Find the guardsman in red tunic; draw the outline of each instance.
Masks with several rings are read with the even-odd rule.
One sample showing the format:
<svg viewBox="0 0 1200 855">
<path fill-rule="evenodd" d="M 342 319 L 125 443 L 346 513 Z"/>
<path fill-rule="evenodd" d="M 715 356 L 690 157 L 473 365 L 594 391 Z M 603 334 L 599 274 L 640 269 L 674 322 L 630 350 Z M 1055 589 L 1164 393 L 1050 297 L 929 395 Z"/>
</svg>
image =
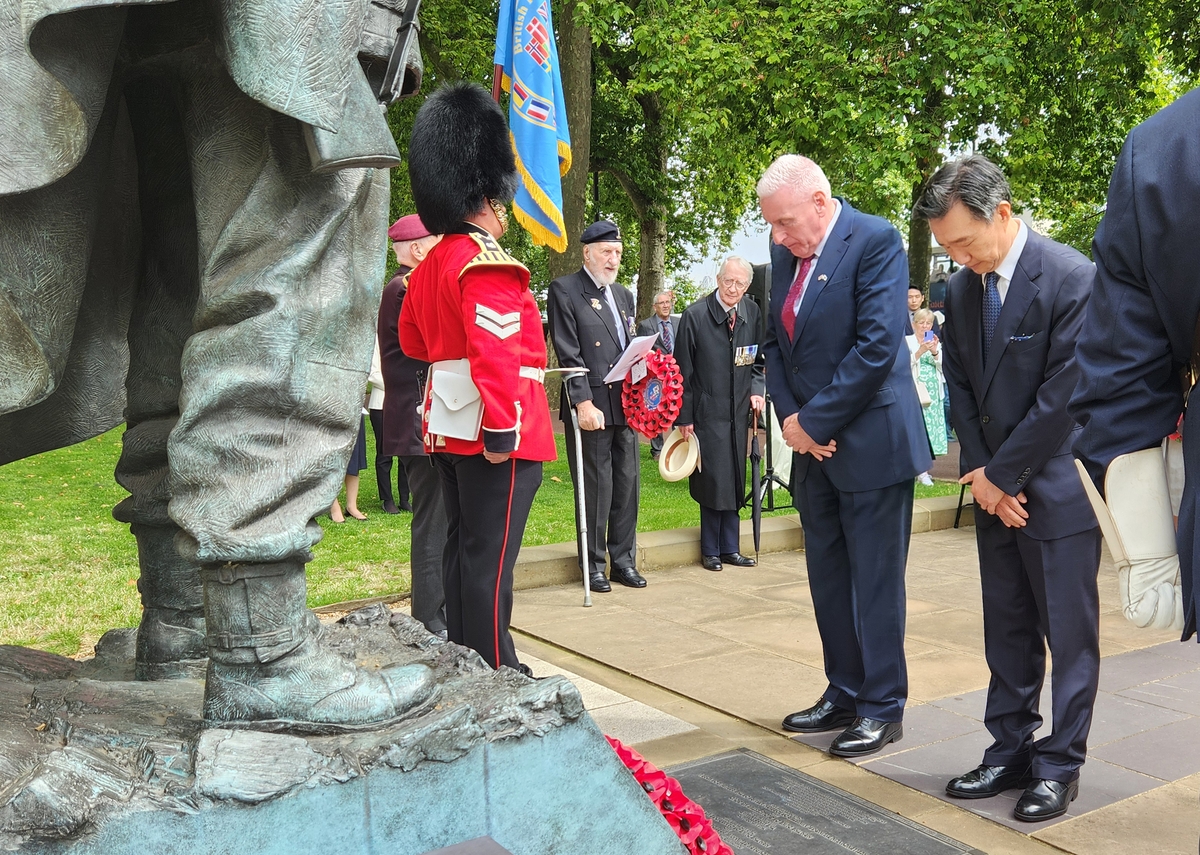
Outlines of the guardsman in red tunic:
<svg viewBox="0 0 1200 855">
<path fill-rule="evenodd" d="M 433 455 L 441 477 L 449 526 L 443 569 L 448 639 L 475 649 L 490 664 L 528 671 L 518 660 L 509 629 L 512 604 L 512 574 L 534 496 L 541 482 L 543 461 L 556 459 L 556 451 L 543 382 L 547 359 L 539 309 L 529 287 L 529 271 L 495 242 L 507 227 L 506 203 L 512 200 L 518 178 L 504 115 L 485 90 L 475 84 L 457 84 L 436 90 L 417 114 L 410 147 L 409 169 L 416 210 L 429 231 L 446 235 L 410 277 L 399 323 L 399 343 L 408 356 L 431 363 L 423 412 L 426 448 Z"/>
</svg>

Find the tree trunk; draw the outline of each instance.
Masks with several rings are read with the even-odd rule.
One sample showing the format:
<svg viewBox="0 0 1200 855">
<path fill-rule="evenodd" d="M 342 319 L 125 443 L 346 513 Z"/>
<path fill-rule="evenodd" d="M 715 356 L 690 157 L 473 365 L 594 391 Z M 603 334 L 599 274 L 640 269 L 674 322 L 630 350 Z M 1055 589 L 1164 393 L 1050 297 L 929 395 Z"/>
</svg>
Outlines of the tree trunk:
<svg viewBox="0 0 1200 855">
<path fill-rule="evenodd" d="M 931 240 L 931 233 L 928 221 L 915 215 L 910 217 L 908 240 L 908 254 L 910 287 L 915 287 L 927 294 L 930 277 L 930 268 L 932 255 Z M 914 186 L 913 201 L 915 201 L 924 185 L 924 180 Z"/>
<path fill-rule="evenodd" d="M 667 235 L 667 227 L 664 219 L 655 217 L 644 217 L 640 224 L 640 245 L 639 274 L 635 312 L 636 317 L 639 321 L 650 316 L 653 312 L 653 296 L 665 288 L 665 255 Z"/>
<path fill-rule="evenodd" d="M 590 136 L 592 97 L 592 66 L 590 29 L 576 19 L 577 0 L 564 0 L 555 11 L 562 84 L 572 151 L 572 166 L 562 180 L 564 221 L 567 243 L 565 253 L 548 253 L 548 273 L 553 279 L 573 272 L 582 267 L 582 249 L 579 239 L 585 225 L 590 169 Z M 546 379 L 546 390 L 552 415 L 557 415 L 562 381 L 554 375 Z M 547 347 L 550 367 L 557 367 L 559 363 L 548 336 Z"/>
<path fill-rule="evenodd" d="M 572 167 L 563 178 L 564 223 L 568 242 L 565 253 L 550 253 L 548 261 L 550 277 L 557 277 L 578 270 L 582 265 L 582 248 L 579 241 L 585 222 L 590 166 L 590 136 L 592 100 L 591 54 L 592 50 L 590 28 L 576 20 L 577 0 L 566 0 L 555 10 L 564 97 L 572 149 Z"/>
</svg>

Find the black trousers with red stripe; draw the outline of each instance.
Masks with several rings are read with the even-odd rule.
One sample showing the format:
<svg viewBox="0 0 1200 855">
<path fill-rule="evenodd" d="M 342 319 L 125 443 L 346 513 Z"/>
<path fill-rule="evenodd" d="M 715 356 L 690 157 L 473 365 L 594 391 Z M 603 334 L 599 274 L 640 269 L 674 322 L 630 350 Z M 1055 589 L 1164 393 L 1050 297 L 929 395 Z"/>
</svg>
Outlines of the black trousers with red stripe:
<svg viewBox="0 0 1200 855">
<path fill-rule="evenodd" d="M 441 479 L 448 525 L 448 535 L 443 558 L 443 572 L 448 640 L 473 648 L 494 668 L 504 665 L 515 668 L 519 663 L 509 629 L 512 609 L 513 570 L 534 496 L 542 481 L 542 462 L 511 459 L 503 464 L 490 464 L 482 454 L 468 456 L 437 452 L 434 457 Z"/>
</svg>

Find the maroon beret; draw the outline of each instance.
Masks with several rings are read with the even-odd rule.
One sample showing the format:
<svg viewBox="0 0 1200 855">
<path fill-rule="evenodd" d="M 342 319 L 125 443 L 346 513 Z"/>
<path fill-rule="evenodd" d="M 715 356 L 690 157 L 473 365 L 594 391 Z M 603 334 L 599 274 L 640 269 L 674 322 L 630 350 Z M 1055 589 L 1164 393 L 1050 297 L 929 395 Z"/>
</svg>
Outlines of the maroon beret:
<svg viewBox="0 0 1200 855">
<path fill-rule="evenodd" d="M 399 219 L 388 229 L 388 235 L 392 242 L 416 240 L 430 235 L 429 231 L 424 225 L 417 214 L 410 214 Z"/>
</svg>

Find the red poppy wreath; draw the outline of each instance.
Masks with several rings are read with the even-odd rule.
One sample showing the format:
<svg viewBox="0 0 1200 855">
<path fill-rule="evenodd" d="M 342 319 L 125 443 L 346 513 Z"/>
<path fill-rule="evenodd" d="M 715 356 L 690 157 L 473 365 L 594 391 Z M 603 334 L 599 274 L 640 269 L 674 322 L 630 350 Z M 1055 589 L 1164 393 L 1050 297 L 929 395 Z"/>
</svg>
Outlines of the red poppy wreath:
<svg viewBox="0 0 1200 855">
<path fill-rule="evenodd" d="M 612 737 L 606 735 L 606 739 L 671 827 L 679 837 L 689 855 L 734 855 L 732 849 L 724 843 L 701 807 L 684 795 L 677 780 L 668 776 L 647 761 L 639 753 Z"/>
<path fill-rule="evenodd" d="M 622 392 L 622 406 L 629 426 L 648 438 L 653 438 L 667 431 L 678 417 L 683 391 L 683 382 L 677 363 L 672 355 L 657 351 L 650 351 L 645 358 L 647 374 L 635 384 L 629 377 L 625 379 Z"/>
</svg>

